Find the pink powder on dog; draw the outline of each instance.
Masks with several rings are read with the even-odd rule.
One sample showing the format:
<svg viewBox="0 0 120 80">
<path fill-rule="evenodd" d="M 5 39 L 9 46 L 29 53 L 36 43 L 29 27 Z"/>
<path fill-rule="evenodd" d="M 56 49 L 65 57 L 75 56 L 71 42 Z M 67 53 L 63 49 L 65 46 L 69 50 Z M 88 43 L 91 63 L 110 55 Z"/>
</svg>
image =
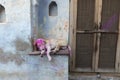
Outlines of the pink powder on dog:
<svg viewBox="0 0 120 80">
<path fill-rule="evenodd" d="M 35 43 L 39 49 L 40 50 L 45 49 L 45 40 L 40 38 L 36 40 Z"/>
</svg>

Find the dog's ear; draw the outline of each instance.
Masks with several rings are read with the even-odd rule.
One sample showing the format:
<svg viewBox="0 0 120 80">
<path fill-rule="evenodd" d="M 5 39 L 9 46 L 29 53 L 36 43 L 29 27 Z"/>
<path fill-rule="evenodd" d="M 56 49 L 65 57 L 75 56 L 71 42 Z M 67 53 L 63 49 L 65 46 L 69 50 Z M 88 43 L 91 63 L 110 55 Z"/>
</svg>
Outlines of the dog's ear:
<svg viewBox="0 0 120 80">
<path fill-rule="evenodd" d="M 48 42 L 44 41 L 45 44 Z"/>
</svg>

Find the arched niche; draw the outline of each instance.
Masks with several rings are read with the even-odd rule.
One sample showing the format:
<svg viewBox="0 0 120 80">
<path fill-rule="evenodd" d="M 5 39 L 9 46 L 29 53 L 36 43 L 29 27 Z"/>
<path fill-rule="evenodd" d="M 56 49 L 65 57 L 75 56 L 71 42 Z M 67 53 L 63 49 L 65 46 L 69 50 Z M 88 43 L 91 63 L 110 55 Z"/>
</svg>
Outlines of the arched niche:
<svg viewBox="0 0 120 80">
<path fill-rule="evenodd" d="M 5 7 L 0 4 L 0 23 L 4 23 L 6 20 Z"/>
<path fill-rule="evenodd" d="M 49 16 L 57 16 L 58 14 L 58 7 L 56 2 L 54 1 L 52 1 L 49 6 Z"/>
</svg>

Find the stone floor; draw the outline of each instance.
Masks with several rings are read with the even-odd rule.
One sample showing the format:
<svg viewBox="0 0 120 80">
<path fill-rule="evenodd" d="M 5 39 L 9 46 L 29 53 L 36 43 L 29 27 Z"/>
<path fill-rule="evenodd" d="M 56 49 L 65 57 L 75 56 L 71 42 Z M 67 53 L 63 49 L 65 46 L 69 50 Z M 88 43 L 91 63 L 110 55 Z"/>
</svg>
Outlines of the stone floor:
<svg viewBox="0 0 120 80">
<path fill-rule="evenodd" d="M 96 77 L 98 76 L 70 76 L 70 79 L 68 80 L 120 80 L 120 77 L 114 77 L 106 76 L 102 76 L 99 78 Z"/>
</svg>

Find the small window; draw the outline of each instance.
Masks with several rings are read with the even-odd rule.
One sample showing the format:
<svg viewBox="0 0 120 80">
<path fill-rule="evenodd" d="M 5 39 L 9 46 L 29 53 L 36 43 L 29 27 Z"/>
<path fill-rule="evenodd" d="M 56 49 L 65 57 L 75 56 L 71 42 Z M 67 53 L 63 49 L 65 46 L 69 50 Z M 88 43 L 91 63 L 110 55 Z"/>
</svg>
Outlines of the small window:
<svg viewBox="0 0 120 80">
<path fill-rule="evenodd" d="M 52 1 L 49 6 L 49 16 L 57 16 L 58 14 L 58 10 L 57 3 L 54 1 Z"/>
<path fill-rule="evenodd" d="M 1 4 L 0 6 L 0 23 L 2 23 L 6 21 L 5 9 Z"/>
</svg>

